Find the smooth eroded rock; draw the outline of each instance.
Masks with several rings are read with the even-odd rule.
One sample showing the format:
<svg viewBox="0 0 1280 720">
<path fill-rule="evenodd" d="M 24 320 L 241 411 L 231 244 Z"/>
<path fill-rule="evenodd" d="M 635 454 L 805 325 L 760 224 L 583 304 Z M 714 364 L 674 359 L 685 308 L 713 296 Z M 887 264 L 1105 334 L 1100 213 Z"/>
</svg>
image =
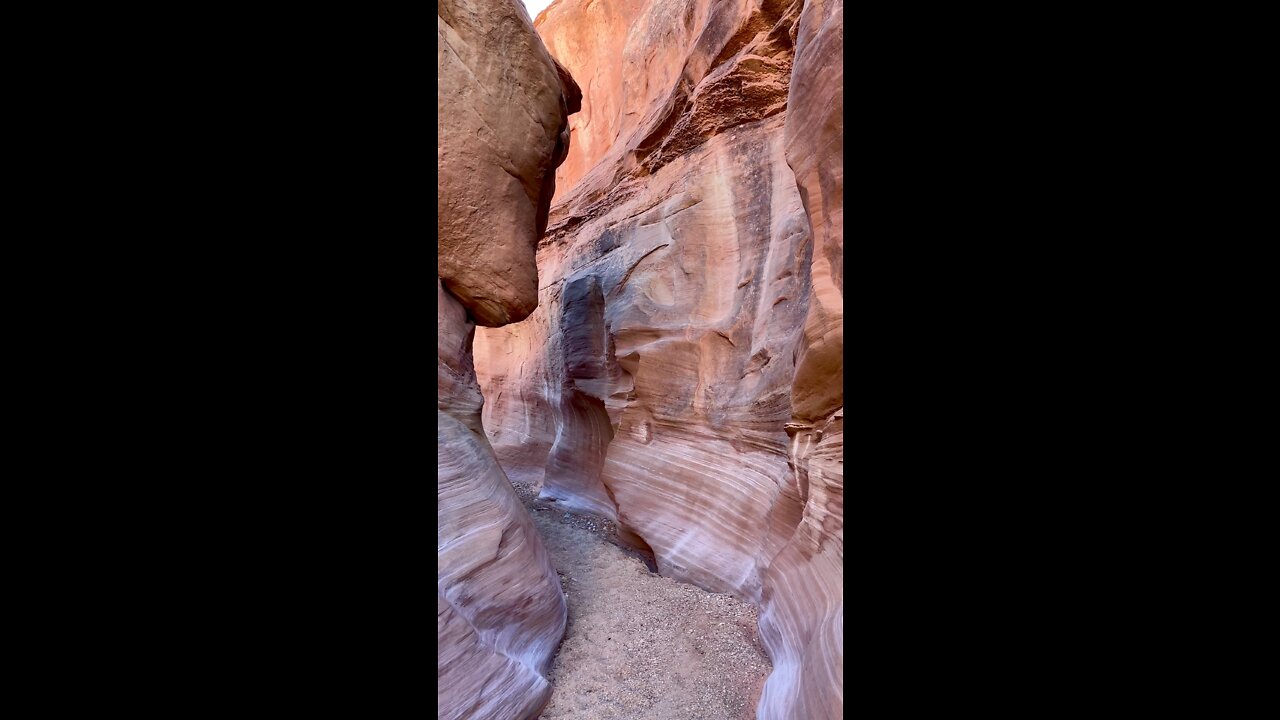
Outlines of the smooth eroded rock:
<svg viewBox="0 0 1280 720">
<path fill-rule="evenodd" d="M 660 573 L 761 605 L 760 632 L 776 666 L 759 705 L 759 717 L 824 720 L 843 713 L 843 417 L 842 4 L 793 0 L 651 0 L 612 3 L 560 0 L 541 15 L 537 26 L 548 47 L 586 90 L 545 240 L 539 245 L 540 307 L 521 324 L 477 331 L 477 365 L 486 400 L 484 426 L 507 473 L 542 485 L 542 497 L 615 519 L 624 538 L 654 557 Z"/>
<path fill-rule="evenodd" d="M 809 267 L 811 294 L 799 344 L 791 396 L 792 412 L 790 458 L 800 491 L 803 510 L 800 525 L 768 569 L 760 628 L 775 668 L 764 689 L 760 707 L 760 718 L 834 718 L 843 714 L 843 414 L 843 0 L 806 0 L 799 26 L 786 129 L 786 156 L 795 174 L 813 236 L 812 258 Z"/>
<path fill-rule="evenodd" d="M 567 72 L 561 71 L 543 46 L 519 0 L 439 0 L 438 5 L 438 274 L 447 289 L 464 303 L 476 324 L 494 327 L 525 318 L 537 302 L 536 242 L 545 228 L 547 211 L 554 193 L 555 166 L 563 160 L 569 144 L 567 115 L 580 104 L 580 93 Z"/>
<path fill-rule="evenodd" d="M 439 0 L 438 5 L 438 386 L 438 718 L 453 720 L 518 720 L 535 718 L 552 691 L 545 675 L 566 626 L 566 602 L 537 531 L 494 455 L 481 423 L 482 394 L 475 373 L 472 347 L 476 324 L 501 325 L 527 316 L 537 304 L 537 277 L 533 248 L 543 229 L 554 184 L 554 170 L 568 148 L 567 114 L 579 104 L 573 79 L 547 55 L 523 8 L 514 0 Z"/>
</svg>

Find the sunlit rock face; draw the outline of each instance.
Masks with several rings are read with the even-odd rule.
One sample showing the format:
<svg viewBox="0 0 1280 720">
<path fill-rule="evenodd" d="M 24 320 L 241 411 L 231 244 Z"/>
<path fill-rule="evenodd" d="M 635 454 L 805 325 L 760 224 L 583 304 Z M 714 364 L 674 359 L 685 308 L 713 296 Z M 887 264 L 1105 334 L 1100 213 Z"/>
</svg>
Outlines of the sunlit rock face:
<svg viewBox="0 0 1280 720">
<path fill-rule="evenodd" d="M 625 537 L 654 556 L 660 573 L 761 604 L 761 636 L 776 665 L 758 707 L 760 718 L 833 719 L 843 712 L 843 475 L 842 6 L 838 3 L 755 0 L 648 0 L 613 3 L 559 0 L 539 17 L 538 29 L 557 59 L 584 88 L 592 119 L 580 118 L 539 252 L 539 308 L 521 323 L 476 333 L 476 364 L 485 395 L 484 424 L 503 468 L 516 480 L 542 483 L 542 496 L 616 519 Z"/>
<path fill-rule="evenodd" d="M 590 73 L 590 85 L 584 88 L 581 111 L 570 118 L 574 149 L 556 171 L 557 200 L 604 156 L 628 126 L 633 128 L 639 117 L 626 115 L 623 105 L 624 50 L 630 31 L 648 0 L 597 0 L 593 2 L 575 2 L 562 0 L 547 7 L 534 22 L 553 57 L 573 65 L 565 65 L 577 78 L 579 73 Z"/>
<path fill-rule="evenodd" d="M 550 696 L 545 673 L 566 626 L 566 603 L 540 538 L 495 457 L 481 425 L 482 398 L 473 365 L 472 346 L 476 324 L 499 325 L 527 316 L 537 303 L 537 272 L 533 253 L 554 188 L 554 170 L 568 146 L 567 116 L 578 103 L 576 85 L 545 51 L 522 7 L 514 0 L 438 0 L 438 20 L 438 330 L 438 717 L 454 720 L 535 718 Z"/>
</svg>

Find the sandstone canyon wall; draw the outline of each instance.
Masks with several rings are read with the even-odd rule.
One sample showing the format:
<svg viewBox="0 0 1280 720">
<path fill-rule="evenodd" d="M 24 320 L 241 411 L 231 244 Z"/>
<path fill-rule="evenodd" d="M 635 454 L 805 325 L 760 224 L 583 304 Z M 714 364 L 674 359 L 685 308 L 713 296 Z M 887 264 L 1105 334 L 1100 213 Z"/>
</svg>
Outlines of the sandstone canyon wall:
<svg viewBox="0 0 1280 720">
<path fill-rule="evenodd" d="M 554 31 L 541 33 L 551 55 L 556 58 L 572 58 L 579 71 L 589 72 L 589 81 L 584 79 L 582 110 L 569 119 L 574 149 L 556 171 L 557 200 L 605 155 L 622 133 L 633 128 L 639 118 L 623 107 L 621 90 L 624 70 L 624 46 L 631 28 L 647 4 L 647 0 L 598 0 L 594 2 L 560 2 L 549 5 L 539 16 L 535 24 Z"/>
<path fill-rule="evenodd" d="M 485 397 L 484 424 L 500 463 L 513 480 L 542 484 L 542 496 L 617 520 L 621 535 L 654 558 L 660 573 L 761 605 L 760 634 L 775 665 L 759 704 L 759 717 L 814 720 L 841 716 L 843 709 L 843 190 L 842 3 L 814 0 L 558 0 L 538 17 L 537 28 L 552 53 L 586 90 L 544 239 L 538 244 L 539 306 L 525 321 L 476 333 L 476 368 Z"/>
<path fill-rule="evenodd" d="M 480 422 L 482 398 L 471 359 L 475 325 L 495 326 L 525 318 L 537 303 L 536 241 L 543 231 L 554 186 L 554 170 L 568 148 L 567 115 L 577 108 L 579 97 L 572 78 L 549 57 L 518 0 L 438 0 L 438 718 L 452 720 L 515 720 L 535 717 L 550 696 L 545 672 L 565 629 L 566 607 L 559 581 L 530 518 L 494 457 Z"/>
<path fill-rule="evenodd" d="M 798 31 L 785 136 L 786 156 L 796 178 L 813 238 L 809 274 L 810 296 L 795 363 L 791 394 L 792 420 L 785 428 L 791 439 L 789 454 L 804 508 L 802 519 L 784 549 L 773 559 L 767 572 L 760 628 L 775 668 L 765 688 L 760 705 L 761 717 L 839 717 L 843 710 L 843 538 L 844 522 L 843 421 L 843 0 L 805 0 Z"/>
</svg>

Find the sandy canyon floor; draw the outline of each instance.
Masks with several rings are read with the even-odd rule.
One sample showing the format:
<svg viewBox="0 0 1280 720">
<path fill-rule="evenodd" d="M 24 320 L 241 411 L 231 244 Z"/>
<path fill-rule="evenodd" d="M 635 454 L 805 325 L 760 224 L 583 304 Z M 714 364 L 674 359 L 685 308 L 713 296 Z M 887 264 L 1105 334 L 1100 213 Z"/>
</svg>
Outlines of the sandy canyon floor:
<svg viewBox="0 0 1280 720">
<path fill-rule="evenodd" d="M 550 671 L 553 693 L 539 720 L 751 720 L 771 665 L 759 642 L 756 609 L 727 595 L 715 594 L 652 573 L 641 558 L 617 545 L 616 528 L 609 521 L 564 510 L 555 503 L 535 499 L 539 488 L 517 482 L 513 484 L 540 531 L 568 598 L 568 623 L 565 637 Z"/>
</svg>

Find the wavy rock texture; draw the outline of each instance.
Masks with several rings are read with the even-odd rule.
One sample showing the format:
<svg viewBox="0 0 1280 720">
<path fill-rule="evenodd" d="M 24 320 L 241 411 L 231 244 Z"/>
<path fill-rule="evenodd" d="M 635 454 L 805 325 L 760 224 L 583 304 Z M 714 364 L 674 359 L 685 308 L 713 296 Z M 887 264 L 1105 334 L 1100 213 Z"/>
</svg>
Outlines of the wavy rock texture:
<svg viewBox="0 0 1280 720">
<path fill-rule="evenodd" d="M 650 0 L 599 10 L 591 0 L 560 0 L 539 16 L 538 29 L 561 63 L 587 87 L 592 119 L 576 129 L 562 181 L 584 172 L 575 186 L 564 184 L 537 255 L 541 282 L 539 308 L 523 323 L 476 333 L 477 371 L 487 399 L 483 420 L 502 465 L 513 476 L 542 483 L 542 496 L 614 519 L 635 547 L 653 554 L 660 573 L 761 604 L 761 635 L 776 665 L 759 706 L 759 718 L 833 719 L 843 713 L 843 623 L 842 170 L 842 6 L 838 3 L 756 0 Z M 589 23 L 603 15 L 601 36 L 591 37 Z"/>
<path fill-rule="evenodd" d="M 476 322 L 495 326 L 529 315 L 537 302 L 534 250 L 554 188 L 553 172 L 568 146 L 567 114 L 577 106 L 576 85 L 545 51 L 523 8 L 513 0 L 439 0 L 438 5 L 438 201 L 440 238 L 438 268 L 438 717 L 445 720 L 534 718 L 550 697 L 545 673 L 566 626 L 566 601 L 537 531 L 494 456 L 480 422 L 482 397 L 473 366 L 472 345 Z"/>
<path fill-rule="evenodd" d="M 797 354 L 791 395 L 792 413 L 790 455 L 803 507 L 802 521 L 783 551 L 773 560 L 766 575 L 761 632 L 775 666 L 761 698 L 760 717 L 838 717 L 843 711 L 843 413 L 843 0 L 806 0 L 799 27 L 785 135 L 787 161 L 794 170 L 813 236 L 809 305 Z"/>
</svg>

